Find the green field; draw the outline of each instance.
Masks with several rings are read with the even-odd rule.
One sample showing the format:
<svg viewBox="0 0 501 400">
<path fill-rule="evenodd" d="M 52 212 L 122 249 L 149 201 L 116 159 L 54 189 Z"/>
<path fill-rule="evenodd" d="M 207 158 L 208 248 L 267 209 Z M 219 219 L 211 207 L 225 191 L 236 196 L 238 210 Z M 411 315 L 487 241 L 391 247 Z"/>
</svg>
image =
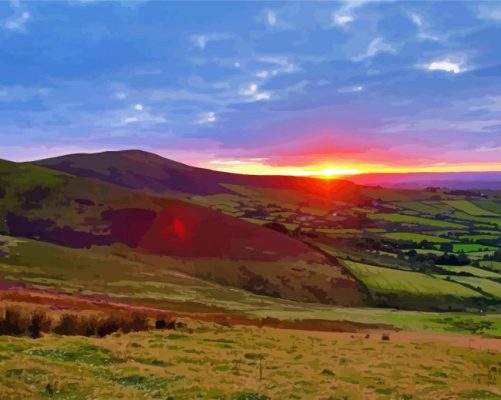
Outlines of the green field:
<svg viewBox="0 0 501 400">
<path fill-rule="evenodd" d="M 496 250 L 498 248 L 497 247 L 479 244 L 461 243 L 454 243 L 453 246 L 453 252 L 457 253 L 460 252 L 470 253 L 471 252 L 492 251 Z"/>
<path fill-rule="evenodd" d="M 442 268 L 449 271 L 458 273 L 463 272 L 471 273 L 473 275 L 483 278 L 494 278 L 501 279 L 501 274 L 495 272 L 480 268 L 469 266 L 444 266 L 443 264 Z"/>
<path fill-rule="evenodd" d="M 410 210 L 415 211 L 421 214 L 425 214 L 432 215 L 438 214 L 438 213 L 450 210 L 450 208 L 445 205 L 440 203 L 435 203 L 427 202 L 421 201 L 423 202 L 403 202 L 395 203 L 400 207 Z"/>
<path fill-rule="evenodd" d="M 424 241 L 432 242 L 437 243 L 447 243 L 452 241 L 449 239 L 436 236 L 416 233 L 408 232 L 391 232 L 381 235 L 384 237 L 396 240 L 400 240 L 413 241 L 417 243 Z"/>
<path fill-rule="evenodd" d="M 494 212 L 486 210 L 477 206 L 477 205 L 469 201 L 465 200 L 451 200 L 443 202 L 456 209 L 464 212 L 471 215 L 476 216 L 488 216 L 499 217 L 500 215 Z"/>
<path fill-rule="evenodd" d="M 477 205 L 478 207 L 491 212 L 501 215 L 501 201 L 497 200 L 484 200 L 486 199 L 482 200 L 474 201 L 473 203 Z"/>
<path fill-rule="evenodd" d="M 438 227 L 447 228 L 460 229 L 465 226 L 459 224 L 445 221 L 413 216 L 404 215 L 400 214 L 382 213 L 375 213 L 373 214 L 369 214 L 368 217 L 375 220 L 383 220 L 388 222 L 392 222 L 406 224 L 418 225 Z"/>
<path fill-rule="evenodd" d="M 418 295 L 447 295 L 463 297 L 480 297 L 481 295 L 475 291 L 461 286 L 452 282 L 445 282 L 432 276 L 421 273 L 404 271 L 387 268 L 377 267 L 370 265 L 348 261 L 343 261 L 343 264 L 372 291 L 379 293 L 406 293 Z"/>
<path fill-rule="evenodd" d="M 486 268 L 490 270 L 501 272 L 501 262 L 491 261 L 481 261 L 480 264 L 483 268 Z"/>
<path fill-rule="evenodd" d="M 471 277 L 457 277 L 455 276 L 450 279 L 466 284 L 470 287 L 475 288 L 480 288 L 484 292 L 492 296 L 497 298 L 501 298 L 501 283 L 500 283 L 487 279 Z"/>
<path fill-rule="evenodd" d="M 486 234 L 465 235 L 463 235 L 459 236 L 459 239 L 464 240 L 474 241 L 487 240 L 496 240 L 501 238 L 501 233 L 497 232 L 498 233 Z"/>
</svg>

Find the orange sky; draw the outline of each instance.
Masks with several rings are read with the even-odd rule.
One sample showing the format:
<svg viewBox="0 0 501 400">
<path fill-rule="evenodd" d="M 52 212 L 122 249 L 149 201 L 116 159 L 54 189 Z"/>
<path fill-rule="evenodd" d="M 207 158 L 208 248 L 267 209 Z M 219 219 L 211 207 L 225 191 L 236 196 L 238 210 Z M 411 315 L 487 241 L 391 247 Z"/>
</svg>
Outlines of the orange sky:
<svg viewBox="0 0 501 400">
<path fill-rule="evenodd" d="M 330 164 L 326 163 L 314 165 L 300 166 L 274 166 L 267 164 L 263 161 L 248 161 L 229 160 L 221 162 L 213 161 L 200 166 L 220 171 L 246 174 L 269 175 L 281 175 L 314 176 L 328 178 L 358 174 L 369 173 L 394 173 L 417 172 L 471 172 L 494 171 L 501 171 L 501 163 L 476 163 L 448 164 L 444 163 L 432 165 L 408 166 L 395 166 L 380 164 Z"/>
</svg>

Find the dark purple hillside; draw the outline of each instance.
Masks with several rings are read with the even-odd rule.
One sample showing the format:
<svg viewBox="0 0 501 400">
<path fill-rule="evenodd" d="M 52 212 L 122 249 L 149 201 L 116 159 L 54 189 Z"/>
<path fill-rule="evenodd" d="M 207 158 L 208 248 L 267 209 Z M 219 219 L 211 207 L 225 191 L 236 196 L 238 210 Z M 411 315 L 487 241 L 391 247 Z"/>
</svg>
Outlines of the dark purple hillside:
<svg viewBox="0 0 501 400">
<path fill-rule="evenodd" d="M 38 165 L 79 176 L 95 178 L 110 183 L 124 187 L 143 190 L 156 193 L 179 192 L 189 194 L 204 195 L 229 192 L 222 184 L 231 184 L 267 188 L 299 190 L 311 193 L 334 196 L 338 199 L 350 200 L 358 198 L 358 187 L 350 182 L 342 180 L 324 180 L 312 178 L 285 176 L 268 176 L 246 175 L 227 173 L 194 167 L 173 161 L 154 154 L 138 150 L 127 150 L 88 154 L 74 154 L 33 162 Z"/>
</svg>

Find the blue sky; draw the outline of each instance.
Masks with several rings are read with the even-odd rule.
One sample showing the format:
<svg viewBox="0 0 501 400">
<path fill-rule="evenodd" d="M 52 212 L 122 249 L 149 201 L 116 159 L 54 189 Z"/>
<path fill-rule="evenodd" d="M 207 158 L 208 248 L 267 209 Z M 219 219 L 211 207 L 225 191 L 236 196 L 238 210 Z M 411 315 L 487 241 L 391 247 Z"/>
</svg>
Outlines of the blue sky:
<svg viewBox="0 0 501 400">
<path fill-rule="evenodd" d="M 0 158 L 26 160 L 66 153 L 136 148 L 153 151 L 180 161 L 213 168 L 253 172 L 293 173 L 327 167 L 376 171 L 404 169 L 446 170 L 501 169 L 501 2 L 406 2 L 392 1 L 307 2 L 231 2 L 77 1 L 13 1 L 0 3 Z"/>
</svg>

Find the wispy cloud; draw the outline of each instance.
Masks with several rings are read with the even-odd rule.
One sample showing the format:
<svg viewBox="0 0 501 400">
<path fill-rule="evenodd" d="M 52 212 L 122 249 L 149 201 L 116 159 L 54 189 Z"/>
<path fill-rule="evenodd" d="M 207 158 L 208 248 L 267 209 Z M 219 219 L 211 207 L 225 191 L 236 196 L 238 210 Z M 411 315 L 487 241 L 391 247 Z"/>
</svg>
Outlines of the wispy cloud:
<svg viewBox="0 0 501 400">
<path fill-rule="evenodd" d="M 263 21 L 268 28 L 277 30 L 290 29 L 293 27 L 289 22 L 285 20 L 283 14 L 284 8 L 281 9 L 266 9 L 262 11 L 259 17 L 259 20 Z"/>
<path fill-rule="evenodd" d="M 355 9 L 359 8 L 368 3 L 370 3 L 370 0 L 348 0 L 341 2 L 342 5 L 335 11 L 331 12 L 331 25 L 341 27 L 346 27 L 350 25 L 355 19 Z"/>
<path fill-rule="evenodd" d="M 442 71 L 451 73 L 456 74 L 467 71 L 466 63 L 464 57 L 460 56 L 456 56 L 454 57 L 445 58 L 441 59 L 437 59 L 430 62 L 422 65 L 423 68 L 429 71 Z"/>
<path fill-rule="evenodd" d="M 196 124 L 203 125 L 210 125 L 217 121 L 217 117 L 215 112 L 206 112 L 199 114 Z"/>
<path fill-rule="evenodd" d="M 482 2 L 478 9 L 477 16 L 482 19 L 496 21 L 501 22 L 501 5 L 494 2 L 490 3 L 486 2 Z"/>
<path fill-rule="evenodd" d="M 30 12 L 18 1 L 11 1 L 11 6 L 13 10 L 13 15 L 3 20 L 1 24 L 4 28 L 10 31 L 17 32 L 25 32 L 27 23 L 32 19 Z"/>
<path fill-rule="evenodd" d="M 256 83 L 252 82 L 253 83 L 250 83 L 240 91 L 241 95 L 245 97 L 248 101 L 253 102 L 258 101 L 269 100 L 272 96 L 271 92 L 264 91 L 260 91 L 258 86 Z"/>
<path fill-rule="evenodd" d="M 423 17 L 416 13 L 407 14 L 411 20 L 415 25 L 418 31 L 418 38 L 422 40 L 440 41 L 443 39 L 439 36 L 431 33 L 430 34 L 427 22 L 425 21 Z"/>
<path fill-rule="evenodd" d="M 396 53 L 396 48 L 392 45 L 384 41 L 382 38 L 379 37 L 372 40 L 369 44 L 365 53 L 358 56 L 354 58 L 355 61 L 359 61 L 364 59 L 373 57 L 381 53 Z"/>
<path fill-rule="evenodd" d="M 143 104 L 137 103 L 124 110 L 113 111 L 109 113 L 108 117 L 103 118 L 103 123 L 113 127 L 124 127 L 130 125 L 139 125 L 145 127 L 152 126 L 169 122 L 166 117 L 159 113 L 154 113 L 150 108 L 146 108 Z"/>
<path fill-rule="evenodd" d="M 275 76 L 282 73 L 291 73 L 299 71 L 299 67 L 287 57 L 279 56 L 281 57 L 273 56 L 265 56 L 257 58 L 257 61 L 264 64 L 271 65 L 273 68 L 265 67 L 254 75 L 259 78 L 264 79 Z"/>
<path fill-rule="evenodd" d="M 275 26 L 277 23 L 277 17 L 275 12 L 271 10 L 267 10 L 265 13 L 267 23 L 271 26 Z"/>
<path fill-rule="evenodd" d="M 202 50 L 204 50 L 210 42 L 226 40 L 232 39 L 234 36 L 230 34 L 226 33 L 211 33 L 209 34 L 199 34 L 190 36 L 190 40 L 194 46 Z"/>
<path fill-rule="evenodd" d="M 353 93 L 360 92 L 364 91 L 364 86 L 362 85 L 355 85 L 357 86 L 353 86 L 343 87 L 339 89 L 338 90 L 339 93 Z"/>
</svg>

